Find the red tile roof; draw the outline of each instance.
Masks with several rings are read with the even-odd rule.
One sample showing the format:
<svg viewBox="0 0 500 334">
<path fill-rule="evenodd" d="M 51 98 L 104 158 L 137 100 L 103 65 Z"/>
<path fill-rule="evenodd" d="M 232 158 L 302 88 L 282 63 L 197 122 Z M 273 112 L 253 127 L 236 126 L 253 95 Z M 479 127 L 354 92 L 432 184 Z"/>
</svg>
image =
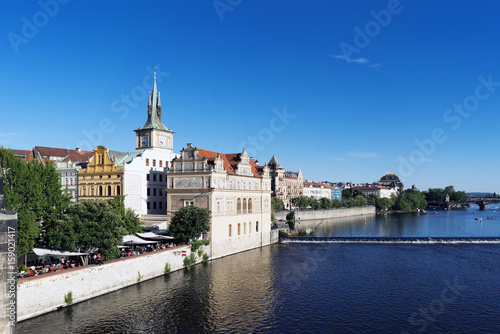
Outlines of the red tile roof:
<svg viewBox="0 0 500 334">
<path fill-rule="evenodd" d="M 33 160 L 34 155 L 32 150 L 11 149 L 10 149 L 13 152 L 14 156 L 21 157 L 22 160 L 25 161 L 29 161 Z"/>
<path fill-rule="evenodd" d="M 236 171 L 237 165 L 240 160 L 241 153 L 235 153 L 227 154 L 206 150 L 197 148 L 199 156 L 208 160 L 209 164 L 213 166 L 215 158 L 216 158 L 218 154 L 223 161 L 223 164 L 225 169 L 228 174 L 236 175 Z M 251 166 L 252 174 L 253 172 L 254 177 L 262 177 L 259 172 L 260 166 L 257 165 L 253 159 L 249 158 L 249 162 Z"/>
<path fill-rule="evenodd" d="M 35 146 L 35 150 L 37 150 L 42 156 L 41 158 L 45 159 L 54 160 L 53 158 L 63 158 L 64 161 L 70 160 L 73 162 L 84 162 L 89 160 L 94 154 L 94 152 L 86 151 L 81 151 L 69 149 L 65 149 L 48 147 Z"/>
</svg>

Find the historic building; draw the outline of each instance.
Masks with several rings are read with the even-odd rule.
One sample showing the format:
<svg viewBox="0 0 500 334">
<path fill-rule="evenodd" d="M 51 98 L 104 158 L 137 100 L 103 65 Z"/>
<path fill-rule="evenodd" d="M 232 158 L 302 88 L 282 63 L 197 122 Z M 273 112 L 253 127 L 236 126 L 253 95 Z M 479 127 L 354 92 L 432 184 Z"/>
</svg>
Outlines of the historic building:
<svg viewBox="0 0 500 334">
<path fill-rule="evenodd" d="M 200 149 L 188 144 L 181 152 L 181 156 L 173 159 L 171 168 L 167 172 L 167 214 L 172 215 L 181 207 L 191 205 L 205 208 L 211 211 L 211 229 L 208 236 L 211 240 L 212 256 L 214 258 L 270 244 L 271 182 L 268 166 L 258 166 L 256 162 L 250 158 L 244 149 L 242 153 L 226 154 Z"/>
<path fill-rule="evenodd" d="M 273 156 L 268 164 L 271 176 L 271 186 L 273 198 L 278 198 L 282 199 L 285 207 L 285 209 L 291 209 L 292 205 L 292 199 L 303 194 L 304 182 L 301 170 L 297 173 L 288 171 L 285 170 L 274 155 Z"/>
<path fill-rule="evenodd" d="M 92 159 L 86 166 L 78 171 L 78 178 L 79 200 L 111 199 L 117 195 L 123 195 L 123 180 L 124 170 L 123 163 L 127 154 L 110 150 L 102 146 L 97 146 L 94 150 L 94 154 Z"/>
<path fill-rule="evenodd" d="M 173 153 L 173 132 L 164 125 L 161 118 L 162 112 L 160 94 L 157 90 L 156 75 L 155 75 L 152 90 L 149 95 L 147 110 L 147 119 L 144 125 L 135 130 L 136 135 L 135 144 L 135 152 L 128 153 L 113 151 L 101 146 L 96 147 L 92 161 L 85 170 L 81 170 L 79 180 L 84 183 L 79 187 L 81 199 L 111 198 L 116 195 L 125 195 L 125 206 L 133 210 L 145 220 L 155 220 L 159 223 L 166 223 L 166 194 L 164 190 L 167 186 L 165 173 L 176 154 Z"/>
<path fill-rule="evenodd" d="M 330 199 L 332 196 L 332 186 L 328 184 L 324 183 L 309 181 L 310 180 L 306 180 L 302 183 L 304 184 L 303 189 L 303 195 L 309 197 L 313 196 L 312 197 L 318 200 L 322 198 L 326 198 Z"/>
<path fill-rule="evenodd" d="M 403 185 L 399 178 L 396 174 L 392 173 L 386 173 L 385 175 L 380 178 L 379 183 L 381 186 L 393 188 L 398 188 Z"/>
<path fill-rule="evenodd" d="M 397 194 L 397 190 L 396 188 L 392 188 L 379 186 L 356 186 L 351 188 L 353 189 L 351 190 L 360 190 L 366 196 L 373 195 L 377 197 L 378 198 L 391 198 L 392 193 L 393 194 Z"/>
</svg>

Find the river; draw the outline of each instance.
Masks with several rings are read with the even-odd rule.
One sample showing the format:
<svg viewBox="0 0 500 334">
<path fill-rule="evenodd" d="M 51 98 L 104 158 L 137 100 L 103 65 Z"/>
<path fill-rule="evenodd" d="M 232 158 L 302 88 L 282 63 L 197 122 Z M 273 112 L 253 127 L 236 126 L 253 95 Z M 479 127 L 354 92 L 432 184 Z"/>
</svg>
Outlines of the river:
<svg viewBox="0 0 500 334">
<path fill-rule="evenodd" d="M 176 272 L 32 319 L 19 323 L 18 333 L 291 333 L 500 333 L 500 243 L 414 243 L 410 244 L 386 243 L 326 243 L 279 244 L 238 254 Z M 321 236 L 364 237 L 458 237 L 500 237 L 500 213 L 492 209 L 474 212 L 478 208 L 461 211 L 439 211 L 439 215 L 409 215 L 360 217 L 322 221 L 302 222 L 296 226 L 301 232 Z"/>
</svg>

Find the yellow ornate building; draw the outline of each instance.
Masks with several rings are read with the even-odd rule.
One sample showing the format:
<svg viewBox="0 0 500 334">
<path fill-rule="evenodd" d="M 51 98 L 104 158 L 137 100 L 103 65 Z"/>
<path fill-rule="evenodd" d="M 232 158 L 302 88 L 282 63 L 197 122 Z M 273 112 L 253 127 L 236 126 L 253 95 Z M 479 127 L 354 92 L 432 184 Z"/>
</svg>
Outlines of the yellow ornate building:
<svg viewBox="0 0 500 334">
<path fill-rule="evenodd" d="M 123 173 L 124 175 L 123 158 L 128 154 L 109 150 L 102 146 L 97 146 L 94 150 L 94 154 L 91 160 L 85 168 L 80 169 L 78 173 L 79 189 L 79 200 L 111 199 L 114 196 L 123 194 Z M 122 161 L 121 167 L 116 161 Z"/>
</svg>

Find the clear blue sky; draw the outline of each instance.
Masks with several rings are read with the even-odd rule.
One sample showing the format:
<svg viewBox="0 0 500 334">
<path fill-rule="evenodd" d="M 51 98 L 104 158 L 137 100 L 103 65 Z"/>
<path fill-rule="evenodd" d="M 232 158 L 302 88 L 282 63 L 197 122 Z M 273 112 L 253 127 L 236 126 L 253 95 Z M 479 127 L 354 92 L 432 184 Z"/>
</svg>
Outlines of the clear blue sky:
<svg viewBox="0 0 500 334">
<path fill-rule="evenodd" d="M 35 145 L 67 148 L 105 146 L 115 150 L 134 151 L 136 129 L 145 123 L 147 106 L 146 90 L 151 90 L 151 68 L 158 66 L 158 84 L 163 106 L 163 123 L 174 131 L 174 148 L 177 153 L 189 142 L 201 148 L 228 153 L 239 151 L 243 146 L 261 162 L 267 162 L 274 153 L 288 171 L 301 169 L 306 179 L 339 181 L 370 182 L 377 180 L 386 172 L 394 172 L 401 176 L 406 186 L 414 184 L 421 189 L 454 185 L 458 190 L 500 192 L 498 137 L 500 122 L 500 3 L 463 1 L 284 1 L 231 0 L 211 1 L 112 1 L 42 0 L 45 9 L 36 1 L 5 0 L 0 5 L 1 39 L 0 146 L 31 150 Z"/>
</svg>

